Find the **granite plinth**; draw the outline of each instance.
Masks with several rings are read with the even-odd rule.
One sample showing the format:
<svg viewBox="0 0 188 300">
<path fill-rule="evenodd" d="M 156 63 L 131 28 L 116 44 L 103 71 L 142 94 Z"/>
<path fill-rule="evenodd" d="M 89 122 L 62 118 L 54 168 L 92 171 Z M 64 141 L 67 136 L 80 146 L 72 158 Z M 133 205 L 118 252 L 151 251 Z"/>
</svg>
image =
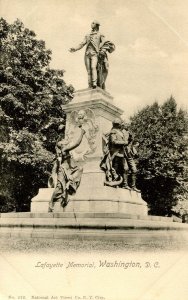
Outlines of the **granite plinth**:
<svg viewBox="0 0 188 300">
<path fill-rule="evenodd" d="M 147 206 L 146 202 L 142 200 L 140 193 L 136 193 L 136 192 L 118 188 L 106 187 L 105 186 L 100 188 L 95 188 L 95 190 L 89 190 L 87 189 L 78 191 L 75 196 L 70 196 L 67 206 L 63 208 L 59 202 L 55 202 L 54 208 L 54 212 L 101 212 L 108 213 L 112 212 L 117 213 L 126 213 L 136 215 L 147 215 Z M 49 202 L 51 198 L 54 189 L 49 188 L 39 189 L 39 194 L 32 199 L 31 208 L 31 212 L 48 212 Z"/>
<path fill-rule="evenodd" d="M 31 207 L 30 211 L 33 212 L 39 212 L 44 213 L 49 211 L 49 203 L 51 199 L 54 189 L 55 188 L 40 188 L 38 194 L 34 197 L 32 199 L 31 203 Z"/>
</svg>

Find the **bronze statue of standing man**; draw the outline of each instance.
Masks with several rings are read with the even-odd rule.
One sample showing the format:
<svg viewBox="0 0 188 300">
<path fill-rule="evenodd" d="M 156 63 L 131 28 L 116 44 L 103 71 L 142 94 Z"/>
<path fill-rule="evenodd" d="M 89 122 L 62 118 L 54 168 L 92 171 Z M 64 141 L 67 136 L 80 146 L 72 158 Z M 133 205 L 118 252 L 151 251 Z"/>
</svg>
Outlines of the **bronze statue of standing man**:
<svg viewBox="0 0 188 300">
<path fill-rule="evenodd" d="M 109 65 L 108 62 L 107 52 L 112 53 L 115 49 L 115 45 L 109 41 L 105 40 L 105 37 L 99 32 L 99 28 L 100 24 L 98 21 L 93 21 L 91 25 L 92 29 L 90 33 L 86 35 L 82 43 L 80 43 L 77 47 L 71 48 L 70 48 L 69 52 L 74 52 L 81 49 L 82 48 L 86 45 L 85 57 L 85 64 L 88 75 L 88 82 L 89 88 L 95 88 L 98 86 L 102 88 L 103 89 L 105 89 L 105 83 L 108 72 Z"/>
</svg>

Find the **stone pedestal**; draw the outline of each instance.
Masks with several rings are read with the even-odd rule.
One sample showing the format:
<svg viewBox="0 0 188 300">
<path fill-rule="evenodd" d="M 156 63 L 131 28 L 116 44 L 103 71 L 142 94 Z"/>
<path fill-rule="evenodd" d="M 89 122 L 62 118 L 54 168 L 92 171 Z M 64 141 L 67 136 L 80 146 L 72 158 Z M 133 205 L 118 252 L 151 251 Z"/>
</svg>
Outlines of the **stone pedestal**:
<svg viewBox="0 0 188 300">
<path fill-rule="evenodd" d="M 85 160 L 86 165 L 89 158 L 95 158 L 99 161 L 103 154 L 102 147 L 102 139 L 103 135 L 107 133 L 111 130 L 112 126 L 112 121 L 116 118 L 120 117 L 124 111 L 113 105 L 113 97 L 99 87 L 95 89 L 89 89 L 81 90 L 76 92 L 73 100 L 70 104 L 61 106 L 66 113 L 67 116 L 66 133 L 69 131 L 70 123 L 71 125 L 72 121 L 73 112 L 86 111 L 86 114 L 90 113 L 88 119 L 95 118 L 95 123 L 98 127 L 96 134 L 96 148 L 93 154 L 87 156 L 87 160 Z"/>
<path fill-rule="evenodd" d="M 94 89 L 88 89 L 77 91 L 73 100 L 72 103 L 63 106 L 62 108 L 66 113 L 67 117 L 66 130 L 66 136 L 70 135 L 70 129 L 74 124 L 77 114 L 81 111 L 86 113 L 87 121 L 88 125 L 93 129 L 95 134 L 93 135 L 92 142 L 86 136 L 85 139 L 78 148 L 71 152 L 77 164 L 83 166 L 83 173 L 80 186 L 75 195 L 70 197 L 68 205 L 64 208 L 60 207 L 60 203 L 55 203 L 54 212 L 66 211 L 67 212 L 114 212 L 118 213 L 121 212 L 136 215 L 147 215 L 147 203 L 141 198 L 141 194 L 119 188 L 115 188 L 104 186 L 105 173 L 99 167 L 101 159 L 103 155 L 103 147 L 102 143 L 104 134 L 108 133 L 111 129 L 112 125 L 112 121 L 116 118 L 121 116 L 123 112 L 122 110 L 113 105 L 113 97 L 105 91 L 99 88 Z M 52 195 L 53 189 L 40 189 L 39 194 L 32 199 L 31 210 L 33 212 L 48 212 L 48 203 Z M 87 148 L 92 151 L 87 151 L 86 155 L 82 156 L 82 152 Z M 74 135 L 74 130 L 72 130 L 72 135 Z"/>
<path fill-rule="evenodd" d="M 78 190 L 76 196 L 70 196 L 68 204 L 64 209 L 59 202 L 55 203 L 54 212 L 82 212 L 86 213 L 90 212 L 101 213 L 124 213 L 134 215 L 147 215 L 147 207 L 146 203 L 141 199 L 141 194 L 133 191 L 130 191 L 119 188 L 115 188 L 104 186 L 99 188 L 94 187 L 90 184 L 83 188 L 82 183 L 81 186 Z M 31 212 L 48 212 L 49 201 L 50 201 L 54 189 L 50 188 L 44 188 L 40 189 L 38 195 L 32 199 Z"/>
<path fill-rule="evenodd" d="M 31 212 L 37 212 L 41 213 L 44 212 L 44 213 L 48 212 L 49 208 L 49 203 L 51 199 L 54 189 L 52 188 L 40 188 L 38 194 L 34 197 L 32 198 L 31 207 Z"/>
</svg>

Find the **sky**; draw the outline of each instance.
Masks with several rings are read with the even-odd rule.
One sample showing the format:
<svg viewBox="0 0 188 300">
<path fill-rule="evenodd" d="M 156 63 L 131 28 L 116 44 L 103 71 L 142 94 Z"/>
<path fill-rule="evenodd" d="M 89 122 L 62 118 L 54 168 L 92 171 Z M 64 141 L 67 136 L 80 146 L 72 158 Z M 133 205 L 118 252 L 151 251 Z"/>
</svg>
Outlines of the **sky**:
<svg viewBox="0 0 188 300">
<path fill-rule="evenodd" d="M 76 46 L 84 39 L 85 34 L 89 33 L 92 20 L 98 20 L 101 24 L 100 31 L 106 38 L 115 44 L 116 50 L 108 56 L 110 65 L 109 74 L 106 83 L 106 89 L 114 98 L 114 104 L 123 109 L 126 117 L 132 115 L 145 106 L 157 101 L 161 104 L 172 95 L 176 100 L 179 106 L 187 110 L 188 90 L 188 0 L 88 0 L 0 0 L 0 16 L 4 18 L 10 23 L 19 18 L 27 28 L 34 30 L 38 39 L 45 40 L 47 48 L 52 50 L 52 56 L 51 67 L 66 70 L 64 77 L 67 84 L 72 84 L 76 90 L 87 88 L 87 74 L 84 63 L 84 48 L 74 53 L 69 53 L 69 48 Z"/>
</svg>

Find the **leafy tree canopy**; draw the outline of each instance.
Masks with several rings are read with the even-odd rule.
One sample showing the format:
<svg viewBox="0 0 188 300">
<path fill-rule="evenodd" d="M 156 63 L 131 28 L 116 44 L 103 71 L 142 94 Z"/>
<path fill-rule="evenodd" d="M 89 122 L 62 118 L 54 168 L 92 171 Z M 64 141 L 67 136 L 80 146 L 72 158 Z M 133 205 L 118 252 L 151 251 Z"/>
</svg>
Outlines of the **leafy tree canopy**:
<svg viewBox="0 0 188 300">
<path fill-rule="evenodd" d="M 50 162 L 55 158 L 53 154 L 55 142 L 57 138 L 57 129 L 59 125 L 65 123 L 65 115 L 62 109 L 62 105 L 67 103 L 72 100 L 74 88 L 71 85 L 67 86 L 63 78 L 64 70 L 55 70 L 50 68 L 51 55 L 51 51 L 45 48 L 45 42 L 36 38 L 36 34 L 31 30 L 27 29 L 20 20 L 16 20 L 13 24 L 8 24 L 2 17 L 0 20 L 0 118 L 0 128 L 1 138 L 0 151 L 1 175 L 4 179 L 3 187 L 0 186 L 0 194 L 3 189 L 6 181 L 7 187 L 4 197 L 8 196 L 18 202 L 20 208 L 20 203 L 25 196 L 28 200 L 27 192 L 32 195 L 34 190 L 37 190 L 41 181 L 45 182 Z M 15 189 L 19 190 L 18 194 L 20 200 L 15 200 Z M 30 173 L 29 182 L 26 182 L 27 174 L 28 170 Z M 11 181 L 11 173 L 15 176 Z M 4 173 L 9 174 L 8 178 Z"/>
<path fill-rule="evenodd" d="M 144 108 L 131 118 L 131 130 L 135 133 L 135 137 L 139 142 L 139 159 L 138 163 L 139 175 L 139 180 L 143 193 L 143 198 L 148 202 L 151 214 L 168 215 L 172 214 L 172 209 L 176 206 L 178 199 L 185 197 L 185 184 L 187 181 L 187 161 L 188 163 L 187 153 L 188 139 L 187 141 L 188 124 L 187 113 L 181 109 L 177 110 L 177 105 L 175 99 L 172 97 L 161 106 L 157 103 Z"/>
</svg>

